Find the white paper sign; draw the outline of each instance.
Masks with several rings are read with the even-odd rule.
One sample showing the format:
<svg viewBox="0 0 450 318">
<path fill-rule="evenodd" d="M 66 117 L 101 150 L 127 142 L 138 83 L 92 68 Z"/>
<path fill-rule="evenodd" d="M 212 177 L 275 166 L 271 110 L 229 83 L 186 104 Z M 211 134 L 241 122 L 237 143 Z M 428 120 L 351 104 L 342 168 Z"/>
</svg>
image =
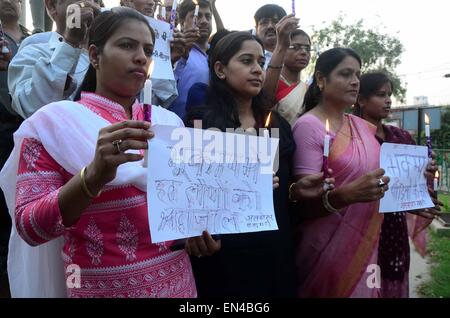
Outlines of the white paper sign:
<svg viewBox="0 0 450 318">
<path fill-rule="evenodd" d="M 152 75 L 152 79 L 160 79 L 175 80 L 172 66 L 171 62 L 170 39 L 170 24 L 163 21 L 157 20 L 153 18 L 146 17 L 155 33 L 155 43 L 153 56 L 154 64 L 154 69 Z"/>
<path fill-rule="evenodd" d="M 279 139 L 260 137 L 215 131 L 186 128 L 179 128 L 164 126 L 154 126 L 155 137 L 149 143 L 149 162 L 147 191 L 149 212 L 149 219 L 152 242 L 156 243 L 202 235 L 203 231 L 208 230 L 210 234 L 225 234 L 267 231 L 278 229 L 274 212 L 273 199 L 273 164 L 278 147 Z"/>
<path fill-rule="evenodd" d="M 426 208 L 435 207 L 428 192 L 426 179 L 424 175 L 429 160 L 427 147 L 419 146 L 396 144 L 384 143 L 381 148 L 380 166 L 386 171 L 386 175 L 390 177 L 389 190 L 381 201 L 380 206 L 380 213 L 388 213 L 415 210 Z"/>
</svg>

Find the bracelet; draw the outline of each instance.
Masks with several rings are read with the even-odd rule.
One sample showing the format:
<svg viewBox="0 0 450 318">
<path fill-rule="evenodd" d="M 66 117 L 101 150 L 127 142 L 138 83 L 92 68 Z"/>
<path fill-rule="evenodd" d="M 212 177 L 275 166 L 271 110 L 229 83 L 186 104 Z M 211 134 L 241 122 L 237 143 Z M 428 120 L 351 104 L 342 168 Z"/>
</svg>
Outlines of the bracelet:
<svg viewBox="0 0 450 318">
<path fill-rule="evenodd" d="M 80 174 L 81 182 L 81 186 L 83 191 L 89 198 L 94 199 L 99 197 L 102 192 L 102 190 L 101 190 L 96 194 L 98 195 L 93 195 L 88 188 L 86 182 L 85 178 L 85 174 L 87 167 L 85 167 L 81 170 Z"/>
<path fill-rule="evenodd" d="M 266 67 L 268 68 L 280 70 L 283 68 L 284 64 L 283 64 L 279 66 L 275 66 L 271 64 L 270 64 Z"/>
<path fill-rule="evenodd" d="M 289 192 L 287 193 L 289 193 L 288 197 L 291 202 L 296 203 L 298 202 L 298 200 L 294 200 L 292 197 L 293 191 L 293 189 L 296 184 L 297 183 L 292 183 L 289 188 Z"/>
<path fill-rule="evenodd" d="M 339 210 L 334 208 L 329 202 L 329 193 L 332 191 L 328 190 L 322 196 L 322 201 L 325 208 L 328 212 L 333 213 L 338 213 L 339 211 Z"/>
</svg>

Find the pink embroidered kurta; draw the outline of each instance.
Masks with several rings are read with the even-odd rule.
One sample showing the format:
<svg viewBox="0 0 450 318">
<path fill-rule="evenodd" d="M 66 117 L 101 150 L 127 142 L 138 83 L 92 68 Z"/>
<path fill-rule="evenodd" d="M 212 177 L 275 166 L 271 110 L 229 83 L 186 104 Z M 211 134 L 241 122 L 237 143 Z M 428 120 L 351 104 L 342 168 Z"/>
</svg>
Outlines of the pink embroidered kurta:
<svg viewBox="0 0 450 318">
<path fill-rule="evenodd" d="M 68 296 L 73 297 L 196 297 L 196 288 L 189 258 L 185 251 L 172 252 L 169 248 L 172 242 L 152 244 L 148 221 L 146 193 L 131 185 L 115 186 L 106 186 L 101 196 L 93 201 L 75 225 L 69 229 L 63 226 L 58 203 L 58 194 L 62 186 L 74 176 L 63 169 L 48 153 L 37 139 L 24 139 L 18 170 L 17 185 L 16 210 L 15 214 L 17 230 L 22 238 L 31 245 L 39 245 L 63 235 L 65 244 L 62 251 L 62 255 L 68 279 L 73 272 L 73 265 L 79 266 L 81 270 L 80 288 L 67 288 Z M 83 93 L 79 107 L 86 107 L 112 124 L 127 120 L 123 107 L 95 94 Z M 143 112 L 140 104 L 134 103 L 132 116 L 134 120 L 143 120 Z"/>
</svg>

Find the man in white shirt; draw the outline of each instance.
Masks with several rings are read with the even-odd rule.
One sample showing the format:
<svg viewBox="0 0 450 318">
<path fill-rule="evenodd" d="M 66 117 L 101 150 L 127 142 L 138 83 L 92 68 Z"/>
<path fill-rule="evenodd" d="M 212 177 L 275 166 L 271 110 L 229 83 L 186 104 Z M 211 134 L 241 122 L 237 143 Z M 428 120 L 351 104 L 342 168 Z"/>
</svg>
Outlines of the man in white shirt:
<svg viewBox="0 0 450 318">
<path fill-rule="evenodd" d="M 269 65 L 274 51 L 277 43 L 277 36 L 276 25 L 281 19 L 287 15 L 285 10 L 281 7 L 277 5 L 273 4 L 268 4 L 263 6 L 257 10 L 254 17 L 255 21 L 255 28 L 256 34 L 262 41 L 264 45 L 265 49 L 265 54 L 266 62 L 265 69 Z"/>
<path fill-rule="evenodd" d="M 67 99 L 73 99 L 77 88 L 81 83 L 89 65 L 89 60 L 86 49 L 87 30 L 94 17 L 100 13 L 100 7 L 92 0 L 79 1 L 69 0 L 45 0 L 47 10 L 56 24 L 56 32 L 49 32 L 37 34 L 30 37 L 22 43 L 17 54 L 10 63 L 8 75 L 8 84 L 12 98 L 12 109 L 24 118 L 28 118 L 41 107 L 52 102 Z M 77 2 L 80 6 L 81 20 L 81 28 L 67 28 L 66 23 L 66 11 L 68 6 Z"/>
</svg>

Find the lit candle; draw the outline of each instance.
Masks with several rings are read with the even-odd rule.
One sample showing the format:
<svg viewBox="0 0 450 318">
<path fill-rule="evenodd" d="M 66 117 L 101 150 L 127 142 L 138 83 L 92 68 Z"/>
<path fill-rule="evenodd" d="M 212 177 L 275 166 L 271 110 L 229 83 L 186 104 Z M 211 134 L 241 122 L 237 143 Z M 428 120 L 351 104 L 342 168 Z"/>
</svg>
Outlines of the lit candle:
<svg viewBox="0 0 450 318">
<path fill-rule="evenodd" d="M 292 0 L 292 13 L 295 17 L 296 13 L 296 7 L 295 0 Z"/>
<path fill-rule="evenodd" d="M 144 86 L 144 104 L 149 105 L 151 105 L 152 95 L 152 83 L 150 79 L 147 79 Z"/>
<path fill-rule="evenodd" d="M 193 0 L 194 4 L 196 5 L 195 8 L 193 22 L 193 27 L 197 26 L 198 21 L 199 7 L 198 2 L 197 0 Z"/>
<path fill-rule="evenodd" d="M 150 79 L 147 79 L 144 86 L 144 102 L 143 106 L 144 116 L 144 121 L 151 122 L 151 110 L 152 90 L 152 83 Z M 144 156 L 143 167 L 146 168 L 148 167 L 148 151 L 147 148 L 144 152 Z"/>
<path fill-rule="evenodd" d="M 0 23 L 0 40 L 1 40 L 5 41 L 3 28 L 2 25 L 1 20 Z M 6 45 L 2 45 L 1 49 L 1 53 L 4 54 L 6 54 L 10 52 L 7 46 Z"/>
<path fill-rule="evenodd" d="M 435 177 L 434 180 L 433 190 L 436 192 L 438 191 L 438 187 L 439 181 L 440 176 L 439 171 L 436 171 Z"/>
<path fill-rule="evenodd" d="M 432 158 L 432 144 L 430 128 L 430 118 L 426 113 L 425 116 L 425 131 L 426 141 L 428 149 L 428 154 L 429 158 Z"/>
<path fill-rule="evenodd" d="M 330 151 L 330 144 L 331 138 L 329 134 L 330 128 L 329 121 L 327 118 L 326 123 L 326 133 L 324 139 L 323 161 L 323 166 L 324 178 L 327 178 L 328 176 L 328 159 Z"/>
<path fill-rule="evenodd" d="M 270 134 L 269 131 L 271 120 L 272 112 L 270 112 L 266 120 L 264 128 L 265 128 L 263 133 L 265 138 L 270 138 Z"/>
</svg>

